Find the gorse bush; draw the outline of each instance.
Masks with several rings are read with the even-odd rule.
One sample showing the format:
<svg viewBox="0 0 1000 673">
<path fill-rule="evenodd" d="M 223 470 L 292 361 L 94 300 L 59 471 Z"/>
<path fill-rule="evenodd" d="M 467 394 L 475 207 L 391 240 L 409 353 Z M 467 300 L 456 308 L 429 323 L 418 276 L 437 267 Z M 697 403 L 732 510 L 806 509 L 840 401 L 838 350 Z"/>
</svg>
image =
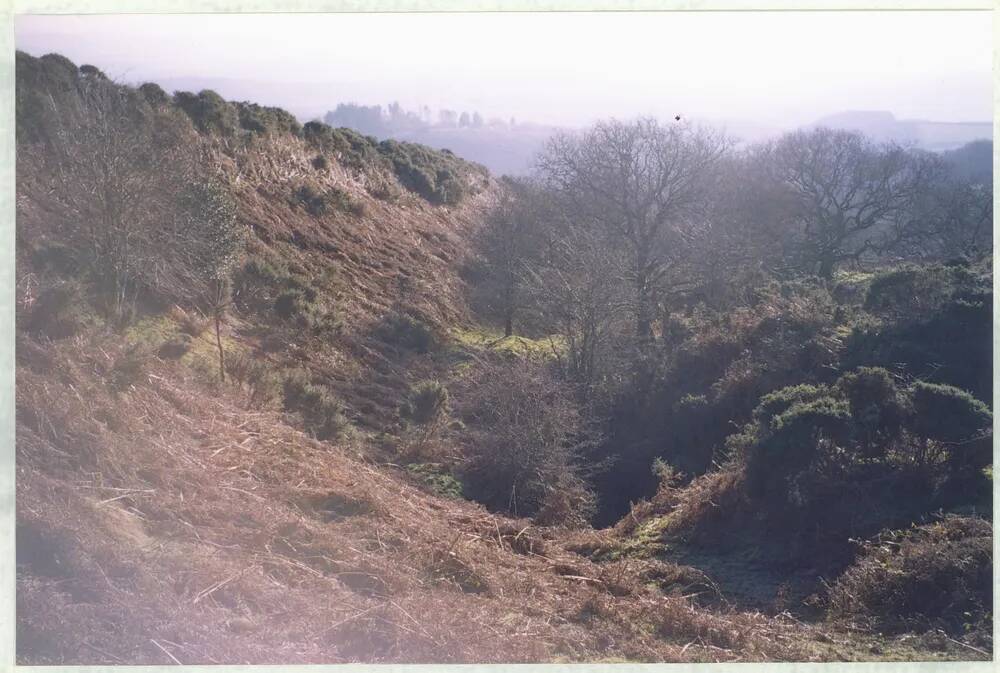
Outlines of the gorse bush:
<svg viewBox="0 0 1000 673">
<path fill-rule="evenodd" d="M 422 426 L 432 425 L 439 422 L 445 418 L 449 411 L 449 397 L 448 390 L 439 381 L 424 381 L 411 388 L 407 399 L 402 406 L 401 411 L 402 417 L 409 422 Z"/>
<path fill-rule="evenodd" d="M 292 273 L 287 265 L 252 256 L 235 275 L 234 282 L 237 305 L 244 310 L 255 312 L 268 322 L 299 328 L 320 336 L 336 333 L 342 326 L 334 308 L 321 297 L 316 278 L 308 279 L 300 273 Z"/>
<path fill-rule="evenodd" d="M 321 216 L 331 211 L 338 211 L 348 213 L 357 217 L 363 216 L 366 211 L 365 203 L 353 197 L 345 190 L 335 187 L 321 193 L 309 185 L 303 185 L 295 191 L 295 199 L 313 216 Z"/>
<path fill-rule="evenodd" d="M 202 133 L 213 133 L 223 136 L 232 136 L 239 127 L 239 116 L 235 107 L 226 101 L 213 90 L 204 90 L 196 94 L 191 92 L 181 91 L 174 93 L 173 103 L 190 117 L 195 127 Z"/>
<path fill-rule="evenodd" d="M 87 323 L 87 319 L 85 293 L 79 283 L 74 281 L 66 281 L 45 290 L 39 295 L 32 306 L 27 322 L 26 328 L 30 331 L 42 334 L 52 339 L 64 339 L 78 334 Z"/>
<path fill-rule="evenodd" d="M 151 354 L 148 348 L 139 342 L 125 348 L 114 360 L 107 374 L 107 382 L 112 391 L 116 393 L 121 393 L 134 387 L 146 379 L 148 365 L 151 359 Z"/>
<path fill-rule="evenodd" d="M 966 266 L 911 268 L 879 274 L 872 282 L 865 307 L 875 316 L 873 320 L 857 322 L 844 343 L 843 367 L 876 366 L 892 363 L 894 367 L 906 369 L 911 375 L 958 387 L 987 402 L 992 401 L 992 372 L 989 366 L 992 356 L 992 314 L 991 275 L 984 270 Z"/>
<path fill-rule="evenodd" d="M 466 192 L 463 175 L 467 170 L 463 162 L 452 155 L 434 151 L 423 146 L 387 139 L 378 145 L 379 152 L 388 159 L 394 172 L 402 185 L 434 204 L 456 205 L 464 198 Z"/>
<path fill-rule="evenodd" d="M 793 494 L 803 508 L 810 499 L 808 488 L 850 483 L 859 484 L 890 471 L 929 485 L 923 496 L 928 506 L 935 496 L 954 488 L 953 479 L 961 475 L 965 485 L 983 479 L 981 469 L 990 462 L 988 435 L 993 418 L 987 406 L 964 391 L 948 386 L 917 381 L 906 387 L 899 387 L 888 371 L 876 368 L 863 368 L 843 375 L 833 386 L 792 386 L 764 396 L 753 414 L 754 422 L 741 433 L 730 438 L 731 449 L 745 467 L 750 494 L 765 501 L 786 503 Z"/>
<path fill-rule="evenodd" d="M 342 436 L 350 424 L 344 413 L 343 405 L 325 388 L 311 382 L 307 371 L 295 370 L 286 375 L 282 383 L 282 390 L 284 406 L 287 411 L 297 412 L 301 415 L 305 428 L 318 439 L 334 439 Z"/>
<path fill-rule="evenodd" d="M 241 128 L 253 134 L 289 134 L 295 136 L 301 135 L 302 126 L 292 114 L 281 108 L 261 106 L 253 103 L 240 102 L 231 104 L 235 107 Z"/>
<path fill-rule="evenodd" d="M 342 166 L 363 173 L 376 173 L 382 170 L 387 170 L 388 166 L 378 150 L 377 141 L 346 128 L 333 128 L 323 122 L 311 121 L 305 124 L 302 132 L 305 139 L 311 146 L 325 153 L 335 156 Z"/>
<path fill-rule="evenodd" d="M 989 629 L 992 606 L 992 525 L 983 519 L 952 516 L 932 524 L 901 531 L 889 531 L 864 544 L 859 558 L 836 582 L 831 589 L 829 599 L 831 616 L 859 621 L 863 626 L 891 634 L 910 629 L 942 628 L 956 636 L 976 627 Z"/>
<path fill-rule="evenodd" d="M 421 353 L 429 352 L 437 347 L 439 340 L 433 329 L 425 323 L 409 315 L 397 311 L 389 314 L 385 317 L 376 330 L 377 335 L 386 342 L 400 348 Z"/>
<path fill-rule="evenodd" d="M 139 86 L 139 91 L 148 103 L 154 107 L 161 107 L 166 105 L 171 101 L 170 97 L 157 83 L 147 82 Z"/>
<path fill-rule="evenodd" d="M 238 353 L 226 359 L 227 372 L 231 381 L 243 389 L 246 393 L 251 407 L 265 407 L 269 405 L 283 393 L 283 383 L 279 376 L 273 372 L 271 365 L 265 361 L 254 358 L 243 353 Z"/>
<path fill-rule="evenodd" d="M 887 370 L 880 368 L 869 368 L 865 367 L 844 375 L 836 383 L 847 399 L 850 406 L 850 411 L 859 432 L 857 439 L 861 442 L 863 451 L 867 456 L 881 451 L 898 436 L 903 425 L 906 421 L 909 411 L 905 394 L 898 390 L 895 380 Z"/>
</svg>

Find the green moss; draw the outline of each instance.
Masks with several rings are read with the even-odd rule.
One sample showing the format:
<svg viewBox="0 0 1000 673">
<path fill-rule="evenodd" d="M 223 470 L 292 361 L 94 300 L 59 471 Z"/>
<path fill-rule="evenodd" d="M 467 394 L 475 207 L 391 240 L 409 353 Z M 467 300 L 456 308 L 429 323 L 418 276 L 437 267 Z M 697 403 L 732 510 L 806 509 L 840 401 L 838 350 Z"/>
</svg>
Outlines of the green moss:
<svg viewBox="0 0 1000 673">
<path fill-rule="evenodd" d="M 142 318 L 131 325 L 126 331 L 125 337 L 127 342 L 154 352 L 167 343 L 176 341 L 185 336 L 179 323 L 167 315 L 156 315 Z M 200 336 L 189 340 L 189 349 L 177 361 L 186 368 L 196 373 L 201 378 L 215 382 L 218 378 L 218 350 L 215 338 L 214 329 L 210 329 Z M 230 336 L 222 335 L 223 348 L 227 357 L 246 355 L 248 350 Z"/>
<path fill-rule="evenodd" d="M 441 496 L 458 499 L 463 498 L 463 488 L 461 483 L 445 468 L 441 465 L 436 463 L 415 463 L 407 466 L 407 471 L 425 484 L 433 491 Z"/>
<path fill-rule="evenodd" d="M 485 350 L 518 357 L 537 357 L 548 358 L 564 352 L 565 346 L 562 337 L 555 335 L 533 339 L 517 335 L 506 337 L 501 333 L 484 326 L 476 326 L 465 329 L 455 328 L 449 331 L 449 335 L 455 344 L 461 348 L 478 351 Z"/>
</svg>

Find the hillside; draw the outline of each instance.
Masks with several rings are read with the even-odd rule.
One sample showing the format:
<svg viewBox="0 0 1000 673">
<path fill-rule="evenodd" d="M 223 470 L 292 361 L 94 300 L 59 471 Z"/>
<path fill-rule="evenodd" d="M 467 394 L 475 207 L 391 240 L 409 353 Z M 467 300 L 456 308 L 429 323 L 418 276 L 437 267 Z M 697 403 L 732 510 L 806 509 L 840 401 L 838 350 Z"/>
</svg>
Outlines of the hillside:
<svg viewBox="0 0 1000 673">
<path fill-rule="evenodd" d="M 649 461 L 617 474 L 635 504 L 615 526 L 595 531 L 548 490 L 529 519 L 500 507 L 508 496 L 476 488 L 468 457 L 497 434 L 469 400 L 495 383 L 533 393 L 543 416 L 560 409 L 558 395 L 522 372 L 520 363 L 562 358 L 566 347 L 544 332 L 504 338 L 475 309 L 479 232 L 507 188 L 480 166 L 419 145 L 376 140 L 316 123 L 301 126 L 284 110 L 224 101 L 211 91 L 168 94 L 152 83 L 133 89 L 107 81 L 99 70 L 55 56 L 17 54 L 17 658 L 25 665 L 315 663 L 677 662 L 984 659 L 993 646 L 978 612 L 968 635 L 921 625 L 898 631 L 858 628 L 854 620 L 776 600 L 782 570 L 752 568 L 699 541 L 693 531 L 720 518 L 720 535 L 753 528 L 720 503 L 702 495 L 737 493 L 739 469 L 707 473 L 684 484 L 666 478 L 650 485 Z M 774 357 L 774 384 L 747 394 L 732 417 L 751 422 L 759 395 L 785 385 L 782 330 L 768 330 L 789 316 L 806 324 L 810 346 L 843 338 L 873 279 L 849 277 L 839 287 L 846 297 L 810 318 L 815 307 L 785 287 L 724 322 L 694 311 L 677 327 L 689 362 L 709 360 L 733 384 L 740 352 L 751 347 Z M 150 180 L 166 191 L 176 168 L 183 195 L 195 185 L 225 185 L 244 247 L 227 258 L 226 296 L 212 305 L 189 287 L 218 286 L 181 274 L 192 247 L 167 204 L 112 213 L 95 193 L 142 190 Z M 938 304 L 980 326 L 989 268 L 956 273 L 954 292 Z M 94 233 L 93 222 L 116 222 L 127 245 L 129 281 L 106 277 L 94 259 L 121 260 L 126 254 Z M 881 322 L 851 365 L 879 365 L 884 335 L 907 326 L 884 310 Z M 695 380 L 683 391 L 666 377 L 657 401 L 704 392 Z M 739 580 L 765 588 L 755 603 L 739 592 Z M 960 369 L 948 382 L 981 384 L 978 372 Z M 785 593 L 823 590 L 792 582 Z M 992 537 L 974 526 L 965 537 Z M 420 411 L 431 396 L 436 414 Z"/>
</svg>

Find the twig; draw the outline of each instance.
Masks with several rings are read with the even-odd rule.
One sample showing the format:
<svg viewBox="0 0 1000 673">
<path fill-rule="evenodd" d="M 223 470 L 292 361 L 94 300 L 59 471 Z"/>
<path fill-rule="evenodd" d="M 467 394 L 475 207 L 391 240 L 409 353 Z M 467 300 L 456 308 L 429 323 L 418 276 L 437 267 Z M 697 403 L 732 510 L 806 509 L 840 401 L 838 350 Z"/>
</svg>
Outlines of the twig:
<svg viewBox="0 0 1000 673">
<path fill-rule="evenodd" d="M 154 639 L 150 639 L 152 643 L 163 652 L 172 660 L 178 665 L 183 665 L 179 660 L 166 649 L 161 645 Z"/>
<path fill-rule="evenodd" d="M 234 574 L 199 593 L 194 599 L 192 604 L 196 604 L 202 599 L 207 597 L 222 587 L 243 575 L 250 568 L 248 568 Z"/>
<path fill-rule="evenodd" d="M 84 645 L 92 649 L 96 652 L 100 654 L 110 658 L 120 663 L 124 663 L 123 660 L 110 653 L 103 650 L 87 642 L 84 642 Z"/>
<path fill-rule="evenodd" d="M 335 623 L 312 635 L 311 638 L 315 638 L 326 633 L 331 630 L 332 630 L 364 615 L 374 610 L 386 606 L 384 602 L 361 611 L 342 620 Z"/>
<path fill-rule="evenodd" d="M 962 642 L 947 636 L 945 636 L 947 640 L 981 654 L 988 657 L 991 655 L 989 653 L 981 649 L 968 644 Z"/>
</svg>

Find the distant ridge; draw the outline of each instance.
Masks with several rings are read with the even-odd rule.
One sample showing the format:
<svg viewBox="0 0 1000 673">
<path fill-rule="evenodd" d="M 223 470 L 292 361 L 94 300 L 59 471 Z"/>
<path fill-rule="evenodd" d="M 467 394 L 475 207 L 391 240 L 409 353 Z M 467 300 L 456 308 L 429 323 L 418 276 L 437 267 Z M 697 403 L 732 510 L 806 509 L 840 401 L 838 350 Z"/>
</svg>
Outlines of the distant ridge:
<svg viewBox="0 0 1000 673">
<path fill-rule="evenodd" d="M 955 149 L 975 140 L 992 140 L 992 122 L 941 122 L 917 119 L 897 119 L 890 111 L 845 111 L 823 117 L 806 128 L 822 126 L 860 131 L 878 140 L 886 141 L 890 140 L 928 150 L 941 151 Z"/>
</svg>

